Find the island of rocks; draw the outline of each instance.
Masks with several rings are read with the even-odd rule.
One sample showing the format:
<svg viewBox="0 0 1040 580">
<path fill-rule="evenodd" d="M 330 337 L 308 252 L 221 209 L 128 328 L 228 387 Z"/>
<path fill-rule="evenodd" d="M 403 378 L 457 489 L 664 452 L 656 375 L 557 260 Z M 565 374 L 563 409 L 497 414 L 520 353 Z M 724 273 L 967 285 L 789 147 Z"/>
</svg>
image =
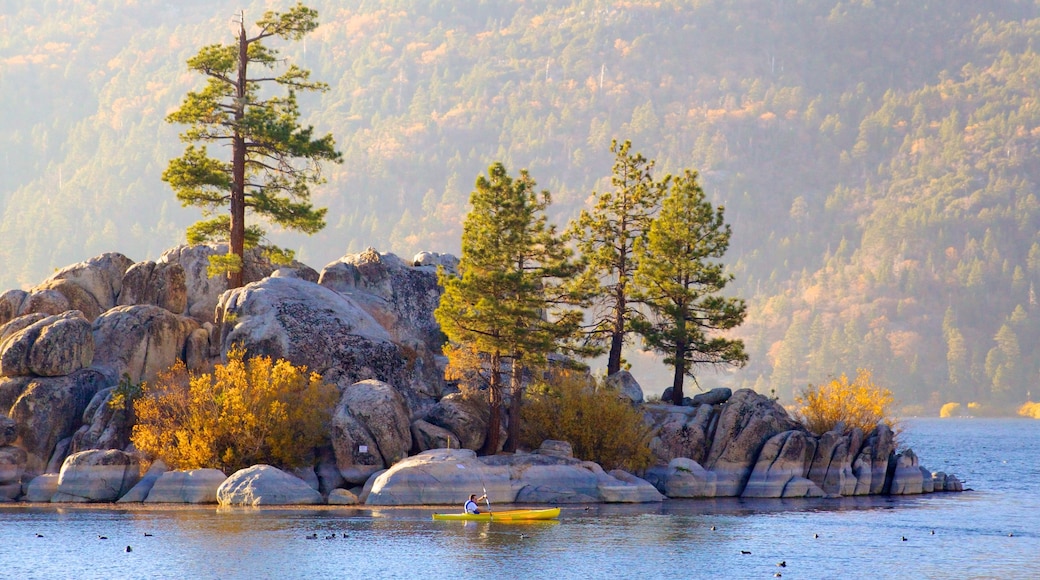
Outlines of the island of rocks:
<svg viewBox="0 0 1040 580">
<path fill-rule="evenodd" d="M 644 403 L 641 386 L 625 371 L 607 381 L 645 413 L 655 432 L 652 448 L 658 464 L 639 476 L 575 458 L 567 441 L 549 441 L 528 452 L 479 456 L 490 415 L 487 407 L 466 398 L 444 380 L 439 328 L 432 314 L 440 299 L 436 268 L 455 269 L 456 257 L 423 252 L 410 261 L 371 249 L 339 259 L 318 272 L 300 263 L 278 268 L 256 253 L 247 256 L 243 287 L 228 291 L 225 280 L 206 276 L 209 256 L 227 251 L 219 245 L 173 247 L 156 261 L 137 262 L 113 252 L 64 268 L 31 289 L 0 293 L 0 501 L 158 503 L 393 505 L 460 504 L 470 492 L 484 488 L 497 503 L 566 504 L 656 502 L 669 498 L 788 498 L 917 494 L 964 489 L 957 477 L 924 469 L 912 449 L 897 451 L 893 432 L 882 424 L 869 433 L 840 429 L 818 436 L 810 433 L 774 400 L 750 390 L 715 389 L 687 400 L 683 406 Z M 148 381 L 180 359 L 191 369 L 202 369 L 222 360 L 231 344 L 317 371 L 342 393 L 332 419 L 331 444 L 310 466 L 287 472 L 262 464 L 229 475 L 215 469 L 172 471 L 159 460 L 147 464 L 130 442 L 130 418 L 108 403 L 121 380 Z"/>
</svg>

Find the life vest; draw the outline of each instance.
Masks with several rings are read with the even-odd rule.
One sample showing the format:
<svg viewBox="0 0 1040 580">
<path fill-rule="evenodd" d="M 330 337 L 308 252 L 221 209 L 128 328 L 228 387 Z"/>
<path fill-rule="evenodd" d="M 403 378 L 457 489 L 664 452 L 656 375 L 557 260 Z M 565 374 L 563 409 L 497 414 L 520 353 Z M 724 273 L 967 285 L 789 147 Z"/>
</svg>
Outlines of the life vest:
<svg viewBox="0 0 1040 580">
<path fill-rule="evenodd" d="M 477 504 L 472 500 L 468 500 L 464 506 L 465 512 L 471 514 L 478 514 L 479 510 Z"/>
</svg>

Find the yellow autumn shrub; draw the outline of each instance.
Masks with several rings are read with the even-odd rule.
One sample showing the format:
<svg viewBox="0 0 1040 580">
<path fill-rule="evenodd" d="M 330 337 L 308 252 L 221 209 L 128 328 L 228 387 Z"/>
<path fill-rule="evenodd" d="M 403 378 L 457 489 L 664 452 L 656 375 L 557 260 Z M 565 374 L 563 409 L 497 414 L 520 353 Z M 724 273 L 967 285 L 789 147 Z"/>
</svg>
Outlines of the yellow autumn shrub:
<svg viewBox="0 0 1040 580">
<path fill-rule="evenodd" d="M 896 421 L 892 418 L 893 394 L 887 389 L 881 388 L 873 383 L 872 373 L 866 369 L 859 369 L 854 380 L 850 382 L 845 374 L 829 383 L 817 386 L 809 385 L 796 399 L 796 415 L 811 432 L 819 434 L 832 430 L 839 422 L 844 424 L 847 432 L 857 427 L 867 434 L 882 422 L 896 430 Z"/>
<path fill-rule="evenodd" d="M 618 468 L 634 472 L 642 471 L 652 464 L 653 456 L 649 446 L 652 436 L 650 427 L 644 422 L 643 413 L 626 399 L 619 399 L 617 391 L 593 384 L 584 373 L 563 370 L 555 372 L 549 380 L 529 387 L 522 411 L 521 439 L 524 446 L 536 449 L 545 439 L 562 440 L 571 443 L 575 457 L 596 462 L 608 470 Z"/>
<path fill-rule="evenodd" d="M 1018 415 L 1035 419 L 1040 419 L 1040 403 L 1028 401 L 1018 409 Z"/>
<path fill-rule="evenodd" d="M 228 353 L 228 363 L 218 365 L 209 373 L 189 373 L 181 361 L 160 375 L 155 382 L 143 384 L 141 396 L 133 403 L 137 421 L 133 428 L 131 439 L 140 451 L 162 460 L 175 469 L 218 468 L 229 474 L 242 468 L 261 463 L 287 468 L 304 465 L 312 458 L 314 448 L 327 443 L 332 411 L 339 397 L 337 387 L 325 383 L 319 375 L 285 361 L 263 356 L 246 359 L 243 349 L 235 348 Z"/>
<path fill-rule="evenodd" d="M 959 416 L 961 413 L 961 407 L 960 403 L 954 402 L 948 402 L 941 407 L 940 412 L 940 418 L 949 418 Z"/>
</svg>

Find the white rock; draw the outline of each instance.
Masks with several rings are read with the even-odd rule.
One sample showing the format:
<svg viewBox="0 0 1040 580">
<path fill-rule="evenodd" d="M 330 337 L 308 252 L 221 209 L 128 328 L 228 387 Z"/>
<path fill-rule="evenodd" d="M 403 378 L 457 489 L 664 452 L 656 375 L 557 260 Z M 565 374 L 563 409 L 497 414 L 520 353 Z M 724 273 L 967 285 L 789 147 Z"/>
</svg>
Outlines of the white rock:
<svg viewBox="0 0 1040 580">
<path fill-rule="evenodd" d="M 155 483 L 145 499 L 145 503 L 175 503 L 198 504 L 217 504 L 217 489 L 228 478 L 223 472 L 217 469 L 208 468 L 186 471 L 169 471 L 162 474 Z"/>
<path fill-rule="evenodd" d="M 301 479 L 269 465 L 255 465 L 236 472 L 227 478 L 218 488 L 216 494 L 217 502 L 223 506 L 297 505 L 310 505 L 324 503 L 321 494 Z"/>
</svg>

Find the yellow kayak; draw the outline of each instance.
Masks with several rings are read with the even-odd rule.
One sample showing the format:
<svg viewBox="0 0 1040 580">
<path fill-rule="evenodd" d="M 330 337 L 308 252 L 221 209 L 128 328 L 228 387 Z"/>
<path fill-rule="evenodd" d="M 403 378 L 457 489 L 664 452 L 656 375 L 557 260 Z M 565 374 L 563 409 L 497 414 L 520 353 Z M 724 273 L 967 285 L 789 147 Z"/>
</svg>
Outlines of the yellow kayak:
<svg viewBox="0 0 1040 580">
<path fill-rule="evenodd" d="M 435 520 L 487 521 L 515 521 L 538 520 L 549 520 L 558 518 L 560 511 L 560 507 L 554 508 L 522 509 L 495 511 L 476 514 L 462 513 L 450 513 L 444 514 L 434 513 L 432 517 Z"/>
</svg>

